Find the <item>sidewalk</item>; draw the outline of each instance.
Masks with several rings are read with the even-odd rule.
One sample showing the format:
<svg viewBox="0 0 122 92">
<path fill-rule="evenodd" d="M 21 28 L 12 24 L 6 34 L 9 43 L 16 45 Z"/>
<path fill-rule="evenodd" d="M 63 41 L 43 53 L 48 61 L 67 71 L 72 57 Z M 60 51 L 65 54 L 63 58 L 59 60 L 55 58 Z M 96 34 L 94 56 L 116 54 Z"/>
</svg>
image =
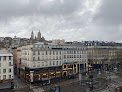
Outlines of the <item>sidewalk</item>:
<svg viewBox="0 0 122 92">
<path fill-rule="evenodd" d="M 40 87 L 34 89 L 33 88 L 31 92 L 44 92 L 43 88 L 38 88 Z"/>
</svg>

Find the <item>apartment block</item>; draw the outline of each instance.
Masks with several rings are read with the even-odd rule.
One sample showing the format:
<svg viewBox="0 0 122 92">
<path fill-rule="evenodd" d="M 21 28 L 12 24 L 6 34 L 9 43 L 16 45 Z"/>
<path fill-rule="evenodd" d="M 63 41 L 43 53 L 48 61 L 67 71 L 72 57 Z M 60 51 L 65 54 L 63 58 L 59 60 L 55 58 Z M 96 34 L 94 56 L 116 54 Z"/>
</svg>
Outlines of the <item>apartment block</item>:
<svg viewBox="0 0 122 92">
<path fill-rule="evenodd" d="M 0 89 L 7 88 L 11 88 L 9 87 L 13 86 L 13 81 L 14 77 L 13 72 L 14 74 L 13 67 L 13 55 L 6 50 L 5 49 L 1 49 L 3 50 L 0 50 L 0 87 L 1 85 Z M 7 86 L 4 86 L 5 85 Z"/>
<path fill-rule="evenodd" d="M 19 70 L 23 70 L 25 71 L 20 71 L 24 73 L 19 73 L 27 80 L 32 82 L 37 81 L 45 80 L 54 78 L 58 77 L 67 76 L 70 74 L 76 74 L 81 71 L 86 71 L 87 69 L 88 62 L 87 57 L 87 48 L 83 46 L 72 44 L 64 44 L 46 43 L 36 43 L 34 44 L 20 47 L 21 49 L 21 56 L 20 58 L 17 58 L 19 65 Z M 20 51 L 18 48 L 17 51 L 17 56 L 20 52 Z M 21 62 L 20 63 L 20 59 L 21 57 Z"/>
</svg>

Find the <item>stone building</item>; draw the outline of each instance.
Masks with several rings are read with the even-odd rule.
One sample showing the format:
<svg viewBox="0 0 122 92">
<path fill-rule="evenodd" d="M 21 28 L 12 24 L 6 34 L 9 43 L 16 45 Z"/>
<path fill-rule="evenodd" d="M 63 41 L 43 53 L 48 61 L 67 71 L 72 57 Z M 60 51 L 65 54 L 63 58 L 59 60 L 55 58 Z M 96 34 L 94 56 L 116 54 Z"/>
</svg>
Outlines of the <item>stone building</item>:
<svg viewBox="0 0 122 92">
<path fill-rule="evenodd" d="M 5 49 L 1 49 L 3 50 L 0 50 L 0 89 L 9 88 L 13 87 L 14 72 L 13 67 L 13 55 L 6 50 Z"/>
<path fill-rule="evenodd" d="M 121 56 L 122 52 L 122 47 L 120 46 L 88 46 L 88 61 L 91 66 L 92 64 L 92 67 L 96 69 L 102 68 L 105 67 L 103 68 L 107 67 L 107 68 L 116 66 L 116 64 L 120 63 L 120 62 L 122 58 L 122 54 Z M 121 54 L 120 52 L 121 50 Z"/>
<path fill-rule="evenodd" d="M 38 81 L 50 79 L 58 77 L 67 76 L 70 74 L 76 74 L 81 71 L 82 72 L 87 70 L 88 63 L 87 56 L 87 48 L 83 46 L 81 46 L 70 44 L 62 44 L 46 43 L 35 43 L 35 44 L 24 46 L 21 47 L 21 58 L 21 63 L 19 67 L 19 68 L 24 71 L 21 72 L 24 72 L 19 74 L 25 74 L 24 76 L 26 80 L 33 82 Z M 18 63 L 20 63 L 19 57 L 18 59 Z M 20 51 L 20 50 L 18 50 L 16 51 Z"/>
</svg>

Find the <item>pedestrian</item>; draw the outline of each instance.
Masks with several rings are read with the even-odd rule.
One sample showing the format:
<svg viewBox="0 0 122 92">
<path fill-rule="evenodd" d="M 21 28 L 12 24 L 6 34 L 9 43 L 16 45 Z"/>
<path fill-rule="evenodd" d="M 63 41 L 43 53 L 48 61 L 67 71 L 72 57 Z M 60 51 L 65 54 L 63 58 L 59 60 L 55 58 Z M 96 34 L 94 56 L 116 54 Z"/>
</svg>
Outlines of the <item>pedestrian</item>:
<svg viewBox="0 0 122 92">
<path fill-rule="evenodd" d="M 109 85 L 107 87 L 109 90 Z"/>
<path fill-rule="evenodd" d="M 110 92 L 110 88 L 109 87 L 109 92 Z"/>
<path fill-rule="evenodd" d="M 28 91 L 31 92 L 31 90 Z"/>
</svg>

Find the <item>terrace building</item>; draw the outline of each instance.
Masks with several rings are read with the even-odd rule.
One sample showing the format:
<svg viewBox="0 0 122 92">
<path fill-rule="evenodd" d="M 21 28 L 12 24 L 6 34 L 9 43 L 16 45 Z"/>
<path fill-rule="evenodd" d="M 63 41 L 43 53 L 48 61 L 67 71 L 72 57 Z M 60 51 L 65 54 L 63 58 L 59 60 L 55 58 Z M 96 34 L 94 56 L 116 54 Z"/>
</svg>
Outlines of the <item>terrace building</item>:
<svg viewBox="0 0 122 92">
<path fill-rule="evenodd" d="M 6 50 L 5 49 L 1 49 L 3 50 L 0 50 L 0 89 L 7 88 L 11 88 L 13 85 L 13 80 L 14 77 L 13 73 L 14 75 L 13 66 L 13 55 Z"/>
<path fill-rule="evenodd" d="M 37 81 L 45 80 L 54 78 L 58 77 L 67 76 L 70 74 L 77 74 L 78 72 L 87 70 L 87 64 L 88 66 L 87 59 L 87 48 L 83 46 L 79 45 L 71 44 L 63 44 L 45 43 L 35 43 L 35 44 L 24 46 L 21 47 L 21 62 L 20 61 L 18 58 L 18 63 L 21 63 L 20 66 L 19 65 L 20 70 L 24 70 L 24 72 L 19 74 L 23 74 L 23 77 L 25 77 L 25 79 L 32 82 Z M 19 52 L 20 50 L 17 50 L 17 54 Z"/>
</svg>

